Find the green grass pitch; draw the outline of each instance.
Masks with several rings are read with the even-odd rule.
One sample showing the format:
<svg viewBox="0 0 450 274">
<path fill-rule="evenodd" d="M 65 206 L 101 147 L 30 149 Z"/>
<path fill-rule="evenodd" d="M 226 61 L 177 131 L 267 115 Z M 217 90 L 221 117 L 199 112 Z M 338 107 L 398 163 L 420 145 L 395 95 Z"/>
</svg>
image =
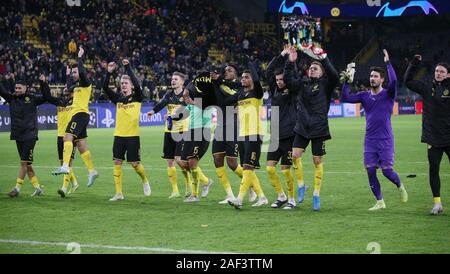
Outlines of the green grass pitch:
<svg viewBox="0 0 450 274">
<path fill-rule="evenodd" d="M 321 196 L 321 212 L 312 212 L 312 187 L 308 190 L 305 202 L 293 211 L 278 210 L 268 207 L 253 209 L 246 200 L 243 210 L 238 211 L 227 205 L 218 204 L 225 196 L 224 190 L 217 180 L 210 151 L 201 162 L 201 166 L 207 175 L 215 181 L 208 197 L 195 204 L 184 204 L 181 198 L 173 200 L 168 199 L 171 189 L 167 178 L 165 161 L 160 159 L 163 136 L 161 127 L 141 128 L 141 143 L 142 159 L 152 186 L 152 197 L 144 198 L 139 178 L 128 165 L 124 173 L 124 202 L 108 202 L 114 193 L 112 170 L 112 151 L 113 129 L 92 129 L 88 131 L 89 138 L 88 143 L 100 176 L 91 188 L 86 188 L 87 174 L 78 153 L 74 164 L 76 174 L 81 185 L 76 193 L 63 199 L 55 193 L 62 183 L 62 177 L 54 177 L 50 173 L 58 164 L 56 146 L 56 131 L 40 131 L 35 151 L 35 170 L 40 181 L 45 187 L 45 196 L 30 198 L 32 190 L 28 178 L 19 198 L 11 199 L 6 194 L 14 186 L 19 161 L 14 142 L 9 140 L 9 133 L 0 133 L 0 253 L 68 253 L 65 243 L 74 242 L 81 244 L 81 253 L 150 253 L 197 252 L 276 253 L 370 253 L 369 243 L 379 243 L 381 253 L 450 253 L 450 215 L 433 216 L 427 215 L 432 206 L 431 191 L 428 184 L 426 146 L 420 143 L 421 116 L 398 116 L 392 118 L 395 138 L 396 160 L 395 169 L 399 174 L 409 193 L 409 202 L 401 205 L 398 190 L 378 172 L 387 208 L 378 212 L 367 211 L 375 202 L 369 187 L 362 161 L 363 154 L 364 118 L 330 119 L 330 125 L 333 139 L 327 143 L 327 153 L 324 166 L 325 173 Z M 450 165 L 445 155 L 441 164 L 442 198 L 445 207 L 450 199 Z M 303 159 L 306 183 L 311 187 L 313 171 L 311 153 L 308 148 Z M 267 196 L 272 203 L 276 195 L 263 169 L 257 172 Z M 239 187 L 239 179 L 227 168 L 235 193 Z M 184 190 L 182 175 L 178 170 L 178 179 L 180 190 Z M 418 174 L 416 178 L 405 178 L 410 173 Z M 265 165 L 265 152 L 261 158 L 261 165 Z M 113 246 L 122 248 L 108 248 L 104 246 Z M 22 243 L 16 241 L 36 241 Z"/>
</svg>

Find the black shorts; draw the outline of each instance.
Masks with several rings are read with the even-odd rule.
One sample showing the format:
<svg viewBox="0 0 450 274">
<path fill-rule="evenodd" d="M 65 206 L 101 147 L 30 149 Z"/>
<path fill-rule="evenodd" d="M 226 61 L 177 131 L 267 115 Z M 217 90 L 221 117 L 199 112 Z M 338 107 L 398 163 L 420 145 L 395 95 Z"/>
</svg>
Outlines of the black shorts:
<svg viewBox="0 0 450 274">
<path fill-rule="evenodd" d="M 208 149 L 211 137 L 211 132 L 209 128 L 200 129 L 190 130 L 186 139 L 183 146 L 181 156 L 181 160 L 185 161 L 195 157 L 199 160 L 204 156 Z"/>
<path fill-rule="evenodd" d="M 272 140 L 269 147 L 269 151 L 267 154 L 267 159 L 268 163 L 269 161 L 278 162 L 281 158 L 281 165 L 292 165 L 292 148 L 294 140 L 294 139 L 293 135 L 292 137 L 280 140 L 278 142 L 272 142 Z M 276 145 L 278 145 L 276 148 L 272 146 Z"/>
<path fill-rule="evenodd" d="M 28 164 L 32 164 L 33 160 L 33 153 L 36 142 L 35 138 L 31 140 L 21 141 L 17 141 L 16 139 L 16 144 L 17 148 L 20 158 L 21 162 L 27 162 Z"/>
<path fill-rule="evenodd" d="M 237 158 L 239 154 L 237 136 L 237 127 L 232 127 L 217 126 L 214 132 L 214 137 L 212 147 L 212 154 L 220 154 L 225 153 L 226 157 Z M 228 128 L 233 132 L 226 131 Z"/>
<path fill-rule="evenodd" d="M 90 117 L 91 116 L 87 113 L 81 112 L 74 115 L 73 115 L 66 129 L 66 133 L 70 134 L 74 136 L 74 139 L 83 139 L 87 137 L 87 127 L 89 123 Z"/>
<path fill-rule="evenodd" d="M 217 154 L 221 154 L 223 153 L 228 157 L 233 158 L 237 158 L 239 154 L 238 142 L 236 141 L 218 141 L 214 139 L 213 141 L 212 148 L 212 153 L 213 155 Z"/>
<path fill-rule="evenodd" d="M 326 153 L 325 148 L 325 144 L 326 138 L 322 138 L 308 139 L 298 134 L 296 134 L 293 145 L 293 148 L 302 148 L 300 149 L 306 150 L 307 147 L 310 141 L 312 144 L 312 155 L 315 156 L 324 156 Z"/>
<path fill-rule="evenodd" d="M 163 154 L 162 158 L 168 160 L 172 160 L 176 157 L 182 156 L 181 155 L 183 144 L 184 142 L 182 138 L 184 133 L 175 133 L 165 132 L 164 137 Z M 174 136 L 171 135 L 173 134 Z"/>
<path fill-rule="evenodd" d="M 120 160 L 125 161 L 125 153 L 127 162 L 140 162 L 140 140 L 139 136 L 127 137 L 114 136 L 113 151 L 113 160 Z"/>
<path fill-rule="evenodd" d="M 239 141 L 239 152 L 241 164 L 242 166 L 246 165 L 251 166 L 256 169 L 260 169 L 260 165 L 259 161 L 261 153 L 262 139 L 259 135 L 256 140 L 252 139 L 250 139 L 246 137 L 244 141 Z"/>
<path fill-rule="evenodd" d="M 63 156 L 64 144 L 63 137 L 58 135 L 57 140 L 58 156 L 61 161 L 63 160 Z M 74 144 L 73 150 L 71 155 L 71 159 L 74 159 L 74 157 L 76 149 L 75 147 L 76 145 Z"/>
</svg>

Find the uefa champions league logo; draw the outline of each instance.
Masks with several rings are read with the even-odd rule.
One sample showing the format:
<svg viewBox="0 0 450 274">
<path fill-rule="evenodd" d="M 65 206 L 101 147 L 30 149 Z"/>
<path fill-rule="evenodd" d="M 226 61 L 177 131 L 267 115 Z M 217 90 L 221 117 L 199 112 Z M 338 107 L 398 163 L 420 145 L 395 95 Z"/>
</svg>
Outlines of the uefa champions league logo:
<svg viewBox="0 0 450 274">
<path fill-rule="evenodd" d="M 410 1 L 409 3 L 402 7 L 394 9 L 389 8 L 390 2 L 388 2 L 384 5 L 381 8 L 378 12 L 376 16 L 377 17 L 387 17 L 402 16 L 405 11 L 409 8 L 414 7 L 420 7 L 426 15 L 429 15 L 432 10 L 435 14 L 439 14 L 437 10 L 429 1 L 425 0 L 420 0 L 422 1 Z"/>
<path fill-rule="evenodd" d="M 281 13 L 285 13 L 290 14 L 294 13 L 295 8 L 299 8 L 301 12 L 302 15 L 309 15 L 309 11 L 308 11 L 307 7 L 304 2 L 299 1 L 295 1 L 294 4 L 289 7 L 287 7 L 286 2 L 286 0 L 284 0 L 281 4 L 279 8 L 279 12 Z"/>
</svg>

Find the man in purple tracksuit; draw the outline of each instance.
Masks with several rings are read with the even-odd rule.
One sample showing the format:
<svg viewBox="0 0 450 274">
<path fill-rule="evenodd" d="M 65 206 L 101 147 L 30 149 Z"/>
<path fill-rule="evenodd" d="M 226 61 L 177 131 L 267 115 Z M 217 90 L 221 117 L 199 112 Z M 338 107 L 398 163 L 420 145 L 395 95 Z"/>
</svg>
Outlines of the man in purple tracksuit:
<svg viewBox="0 0 450 274">
<path fill-rule="evenodd" d="M 407 202 L 408 196 L 406 191 L 397 174 L 393 169 L 394 161 L 394 138 L 391 125 L 391 117 L 397 90 L 397 78 L 393 67 L 389 61 L 389 56 L 386 50 L 383 50 L 384 56 L 384 60 L 387 66 L 389 81 L 387 89 L 382 88 L 385 78 L 385 71 L 379 67 L 372 67 L 370 70 L 370 81 L 371 89 L 350 95 L 350 87 L 347 82 L 344 83 L 342 93 L 342 101 L 350 103 L 360 103 L 365 110 L 366 116 L 366 131 L 364 143 L 364 164 L 367 170 L 370 186 L 377 202 L 370 210 L 375 210 L 382 209 L 386 207 L 381 191 L 381 187 L 376 174 L 377 168 L 381 167 L 384 176 L 397 186 L 399 190 L 402 202 Z"/>
</svg>

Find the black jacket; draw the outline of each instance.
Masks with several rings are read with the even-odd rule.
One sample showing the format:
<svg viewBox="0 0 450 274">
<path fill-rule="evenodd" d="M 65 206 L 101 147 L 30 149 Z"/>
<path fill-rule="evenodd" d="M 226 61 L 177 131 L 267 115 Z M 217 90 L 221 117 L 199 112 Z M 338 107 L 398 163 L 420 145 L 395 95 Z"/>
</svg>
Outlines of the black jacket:
<svg viewBox="0 0 450 274">
<path fill-rule="evenodd" d="M 153 110 L 156 114 L 169 104 L 184 106 L 186 106 L 186 103 L 184 103 L 183 98 L 183 92 L 177 95 L 174 90 L 168 90 L 161 100 L 156 104 L 154 105 Z"/>
<path fill-rule="evenodd" d="M 298 90 L 297 105 L 297 121 L 294 130 L 296 133 L 308 139 L 323 138 L 326 140 L 331 138 L 328 122 L 328 113 L 332 94 L 339 82 L 339 76 L 336 70 L 327 57 L 322 63 L 325 73 L 321 78 L 315 79 L 306 78 L 298 79 L 295 75 L 294 63 L 288 61 L 286 64 L 284 78 L 286 84 L 289 89 Z"/>
<path fill-rule="evenodd" d="M 37 106 L 45 102 L 44 97 L 40 94 L 33 94 L 26 92 L 25 94 L 17 96 L 11 93 L 6 89 L 2 83 L 0 83 L 0 95 L 8 102 L 10 107 L 11 123 L 11 130 L 10 139 L 19 141 L 34 140 L 38 140 L 37 108 Z"/>
<path fill-rule="evenodd" d="M 421 95 L 423 99 L 422 132 L 421 142 L 429 144 L 438 147 L 443 147 L 450 146 L 450 79 L 447 79 L 441 82 L 432 81 L 431 83 L 413 79 L 415 73 L 419 67 L 420 62 L 416 57 L 409 65 L 405 74 L 405 85 L 411 90 Z"/>
<path fill-rule="evenodd" d="M 217 99 L 217 106 L 222 112 L 222 116 L 218 114 L 217 119 L 217 127 L 229 126 L 233 125 L 237 129 L 237 116 L 235 110 L 227 115 L 226 111 L 227 107 L 226 102 L 227 98 L 236 94 L 241 87 L 240 81 L 236 80 L 232 81 L 220 78 L 212 83 L 214 83 L 215 92 Z"/>
<path fill-rule="evenodd" d="M 278 107 L 279 112 L 279 116 L 277 120 L 273 120 L 273 109 L 272 107 L 271 122 L 271 132 L 273 134 L 274 128 L 278 127 L 279 134 L 278 139 L 282 140 L 290 137 L 295 136 L 294 128 L 296 124 L 297 116 L 297 108 L 296 103 L 297 91 L 291 90 L 286 87 L 279 89 L 276 83 L 276 78 L 274 74 L 275 69 L 279 68 L 283 69 L 287 58 L 280 55 L 272 59 L 267 68 L 266 77 L 269 81 L 269 92 L 271 99 L 271 106 L 274 107 L 274 106 Z M 271 134 L 271 138 L 276 137 Z"/>
</svg>

